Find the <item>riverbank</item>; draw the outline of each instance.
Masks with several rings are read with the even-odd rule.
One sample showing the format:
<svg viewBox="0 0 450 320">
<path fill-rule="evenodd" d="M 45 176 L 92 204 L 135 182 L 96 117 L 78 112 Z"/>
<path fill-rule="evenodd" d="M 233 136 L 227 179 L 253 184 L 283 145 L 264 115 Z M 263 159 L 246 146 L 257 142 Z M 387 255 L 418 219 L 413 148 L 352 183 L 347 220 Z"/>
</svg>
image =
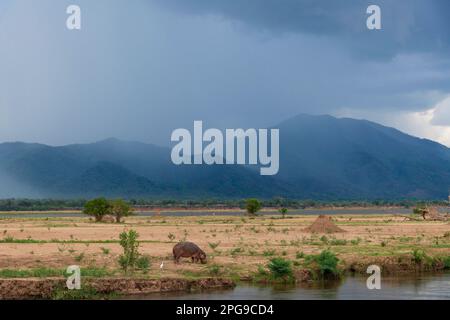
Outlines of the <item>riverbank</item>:
<svg viewBox="0 0 450 320">
<path fill-rule="evenodd" d="M 24 218 L 19 216 L 0 219 L 0 279 L 11 280 L 38 278 L 42 281 L 56 277 L 62 278 L 63 271 L 70 265 L 79 265 L 86 276 L 94 279 L 111 278 L 122 279 L 124 275 L 118 263 L 118 258 L 123 251 L 118 242 L 121 231 L 133 229 L 139 233 L 140 252 L 150 258 L 150 264 L 145 272 L 139 272 L 131 278 L 144 278 L 147 282 L 162 279 L 180 279 L 188 281 L 197 281 L 205 278 L 256 281 L 262 269 L 268 270 L 267 266 L 271 259 L 278 257 L 288 261 L 299 281 L 315 281 L 309 270 L 308 259 L 325 251 L 329 251 L 338 258 L 337 268 L 342 272 L 364 274 L 368 266 L 374 264 L 381 266 L 383 274 L 414 274 L 449 269 L 450 245 L 450 226 L 449 222 L 410 221 L 394 213 L 379 215 L 351 213 L 333 214 L 333 222 L 346 232 L 331 234 L 310 233 L 305 230 L 316 219 L 317 215 L 289 215 L 283 219 L 278 215 L 264 215 L 253 218 L 242 216 L 174 216 L 128 217 L 123 224 L 112 224 L 94 223 L 86 217 L 52 217 Z M 208 254 L 208 264 L 192 264 L 187 258 L 180 265 L 173 264 L 172 249 L 175 244 L 184 240 L 195 242 Z"/>
<path fill-rule="evenodd" d="M 210 278 L 194 280 L 180 279 L 144 279 L 122 278 L 114 278 L 84 279 L 81 290 L 68 291 L 66 288 L 66 279 L 62 278 L 48 278 L 44 279 L 32 278 L 30 279 L 0 279 L 0 299 L 14 300 L 33 299 L 58 299 L 71 298 L 98 299 L 130 295 L 142 295 L 158 293 L 175 292 L 192 293 L 205 290 L 224 289 L 231 289 L 235 287 L 235 283 L 228 279 Z"/>
</svg>

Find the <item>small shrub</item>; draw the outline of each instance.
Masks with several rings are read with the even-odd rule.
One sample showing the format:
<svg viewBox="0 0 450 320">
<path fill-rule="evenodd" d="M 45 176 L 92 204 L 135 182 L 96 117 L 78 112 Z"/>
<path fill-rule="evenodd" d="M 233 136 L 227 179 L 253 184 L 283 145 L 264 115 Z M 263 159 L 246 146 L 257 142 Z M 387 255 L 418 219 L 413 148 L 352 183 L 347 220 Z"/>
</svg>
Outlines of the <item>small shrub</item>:
<svg viewBox="0 0 450 320">
<path fill-rule="evenodd" d="M 337 246 L 342 245 L 347 245 L 347 240 L 343 239 L 333 239 L 328 243 L 331 245 Z"/>
<path fill-rule="evenodd" d="M 238 247 L 234 248 L 230 251 L 231 255 L 236 255 L 237 253 L 241 253 L 245 250 L 241 249 L 243 248 Z"/>
<path fill-rule="evenodd" d="M 320 240 L 322 242 L 326 244 L 328 243 L 328 239 L 325 235 L 321 237 Z"/>
<path fill-rule="evenodd" d="M 120 235 L 120 244 L 123 249 L 123 254 L 119 258 L 119 263 L 123 270 L 126 272 L 135 268 L 137 264 L 137 261 L 139 257 L 138 246 L 139 248 L 139 243 L 137 240 L 139 236 L 135 230 L 130 230 L 128 233 L 123 231 Z"/>
<path fill-rule="evenodd" d="M 301 259 L 305 257 L 305 256 L 304 252 L 297 252 L 296 255 L 296 259 Z"/>
<path fill-rule="evenodd" d="M 3 242 L 6 243 L 11 243 L 15 242 L 15 240 L 13 236 L 6 236 L 5 238 L 4 236 Z"/>
<path fill-rule="evenodd" d="M 444 267 L 445 270 L 450 270 L 450 256 L 446 256 L 448 257 L 444 257 L 442 260 Z"/>
<path fill-rule="evenodd" d="M 276 252 L 274 249 L 269 249 L 271 250 L 265 250 L 263 253 L 264 256 L 274 256 Z"/>
<path fill-rule="evenodd" d="M 174 234 L 170 233 L 168 235 L 169 240 L 174 241 L 175 237 L 176 238 Z"/>
<path fill-rule="evenodd" d="M 268 274 L 267 270 L 261 265 L 258 265 L 258 275 L 261 276 L 266 277 Z"/>
<path fill-rule="evenodd" d="M 213 264 L 215 265 L 212 265 L 208 267 L 208 271 L 211 275 L 216 276 L 218 276 L 221 272 L 221 267 L 219 265 Z"/>
<path fill-rule="evenodd" d="M 309 264 L 314 263 L 319 271 L 319 275 L 324 278 L 332 276 L 335 277 L 339 276 L 339 271 L 337 267 L 339 260 L 334 253 L 328 250 L 323 250 L 320 254 L 307 256 L 307 263 Z"/>
<path fill-rule="evenodd" d="M 140 256 L 136 261 L 136 267 L 141 270 L 145 273 L 147 273 L 150 266 L 150 258 L 147 256 Z"/>
<path fill-rule="evenodd" d="M 215 251 L 218 246 L 219 246 L 221 242 L 219 241 L 220 242 L 216 242 L 208 243 L 208 244 L 211 249 Z"/>
<path fill-rule="evenodd" d="M 278 210 L 280 214 L 281 214 L 283 219 L 284 219 L 288 211 L 288 209 L 286 208 L 281 208 Z"/>
<path fill-rule="evenodd" d="M 289 280 L 293 278 L 293 274 L 292 265 L 290 261 L 282 258 L 272 258 L 267 266 L 270 271 L 272 278 L 276 280 L 278 279 Z"/>
<path fill-rule="evenodd" d="M 75 261 L 80 262 L 83 260 L 85 255 L 83 254 L 85 253 L 80 253 L 79 255 L 75 256 Z"/>
<path fill-rule="evenodd" d="M 416 264 L 420 264 L 424 262 L 424 261 L 427 257 L 426 253 L 422 250 L 418 249 L 414 249 L 412 253 L 413 259 L 413 260 Z"/>
</svg>

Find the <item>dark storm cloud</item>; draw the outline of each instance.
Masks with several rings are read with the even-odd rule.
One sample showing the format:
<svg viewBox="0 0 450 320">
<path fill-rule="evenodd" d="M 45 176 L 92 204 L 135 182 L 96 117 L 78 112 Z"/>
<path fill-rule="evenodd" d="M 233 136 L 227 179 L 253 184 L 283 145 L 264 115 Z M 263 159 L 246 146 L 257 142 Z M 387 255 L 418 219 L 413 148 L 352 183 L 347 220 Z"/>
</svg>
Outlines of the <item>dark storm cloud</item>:
<svg viewBox="0 0 450 320">
<path fill-rule="evenodd" d="M 220 15 L 228 19 L 235 20 L 257 29 L 270 32 L 283 33 L 306 33 L 321 36 L 330 36 L 337 37 L 358 55 L 374 58 L 390 58 L 400 52 L 447 52 L 450 44 L 450 1 L 444 0 L 378 0 L 374 1 L 358 0 L 335 1 L 329 0 L 195 0 L 188 1 L 182 0 L 150 0 L 166 8 L 189 14 L 209 14 Z M 381 6 L 383 31 L 379 32 L 368 32 L 366 25 L 367 14 L 366 9 L 371 3 Z"/>
<path fill-rule="evenodd" d="M 450 95 L 450 61 L 448 51 L 450 1 L 398 0 L 370 2 L 382 6 L 383 31 L 366 30 L 366 16 L 367 1 L 219 0 L 58 0 L 0 0 L 0 141 L 22 140 L 54 144 L 95 141 L 112 136 L 124 139 L 169 144 L 171 131 L 179 127 L 191 128 L 194 120 L 203 120 L 207 127 L 228 128 L 247 127 L 260 128 L 274 125 L 299 113 L 332 114 L 359 115 L 376 121 L 380 113 L 387 119 L 393 115 L 427 110 Z M 82 9 L 82 31 L 68 31 L 65 26 L 66 7 L 76 2 Z M 438 113 L 443 122 L 446 118 L 447 104 L 443 104 Z"/>
</svg>

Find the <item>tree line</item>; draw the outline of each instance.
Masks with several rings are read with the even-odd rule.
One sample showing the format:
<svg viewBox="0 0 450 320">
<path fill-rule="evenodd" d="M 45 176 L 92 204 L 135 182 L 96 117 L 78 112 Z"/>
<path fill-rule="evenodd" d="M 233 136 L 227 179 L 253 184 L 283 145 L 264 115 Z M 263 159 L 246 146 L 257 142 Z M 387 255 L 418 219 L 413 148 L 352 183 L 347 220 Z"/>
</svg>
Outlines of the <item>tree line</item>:
<svg viewBox="0 0 450 320">
<path fill-rule="evenodd" d="M 428 201 L 424 201 L 412 199 L 386 200 L 341 200 L 337 201 L 321 200 L 300 200 L 280 198 L 275 198 L 271 199 L 261 199 L 260 201 L 262 206 L 268 208 L 278 208 L 283 207 L 291 209 L 300 209 L 324 207 L 343 207 L 378 207 L 393 206 L 398 207 L 413 208 L 419 205 L 428 205 L 433 206 L 448 205 L 447 201 L 440 200 Z M 144 199 L 129 199 L 125 202 L 135 209 L 144 208 L 178 208 L 182 209 L 197 208 L 238 208 L 245 209 L 246 205 L 246 199 L 193 199 L 189 200 L 173 199 L 150 200 Z M 64 210 L 82 210 L 89 200 L 85 199 L 0 199 L 0 211 L 41 211 Z"/>
</svg>

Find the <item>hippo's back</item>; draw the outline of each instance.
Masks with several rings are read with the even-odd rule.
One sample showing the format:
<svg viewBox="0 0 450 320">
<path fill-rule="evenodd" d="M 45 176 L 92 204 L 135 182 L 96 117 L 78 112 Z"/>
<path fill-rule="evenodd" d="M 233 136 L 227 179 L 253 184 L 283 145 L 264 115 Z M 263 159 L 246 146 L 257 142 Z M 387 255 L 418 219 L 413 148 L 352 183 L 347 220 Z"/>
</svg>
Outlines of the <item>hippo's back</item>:
<svg viewBox="0 0 450 320">
<path fill-rule="evenodd" d="M 181 242 L 174 246 L 173 251 L 174 255 L 190 256 L 195 254 L 201 251 L 199 247 L 195 244 L 191 242 Z"/>
</svg>

